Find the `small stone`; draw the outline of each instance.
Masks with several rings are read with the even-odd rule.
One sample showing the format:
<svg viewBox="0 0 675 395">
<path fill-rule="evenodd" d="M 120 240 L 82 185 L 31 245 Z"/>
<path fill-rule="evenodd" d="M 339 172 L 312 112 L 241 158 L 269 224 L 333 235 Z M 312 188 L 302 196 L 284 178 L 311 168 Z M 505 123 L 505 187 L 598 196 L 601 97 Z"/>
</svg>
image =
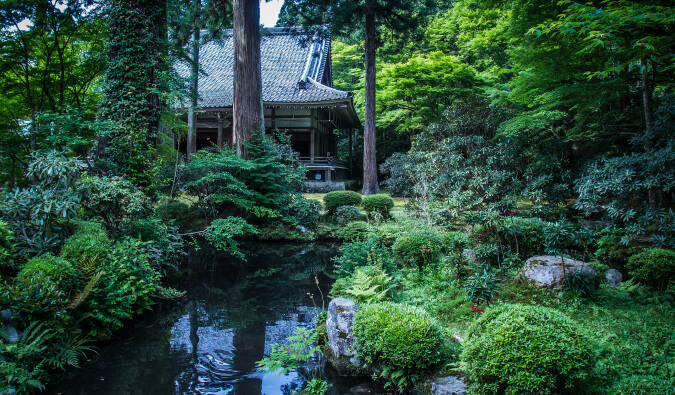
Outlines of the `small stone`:
<svg viewBox="0 0 675 395">
<path fill-rule="evenodd" d="M 19 334 L 16 328 L 10 325 L 5 325 L 5 332 L 6 332 L 9 343 L 17 343 L 20 338 Z"/>
<path fill-rule="evenodd" d="M 452 376 L 446 376 L 438 379 L 432 383 L 431 388 L 431 395 L 467 395 L 467 386 L 460 377 Z"/>
<path fill-rule="evenodd" d="M 373 383 L 362 383 L 350 388 L 350 395 L 372 395 L 379 394 L 383 393 L 380 387 Z"/>
<path fill-rule="evenodd" d="M 619 287 L 621 283 L 622 279 L 622 275 L 618 270 L 614 269 L 610 269 L 606 272 L 605 276 L 605 280 L 608 286 L 613 287 Z"/>
<path fill-rule="evenodd" d="M 353 333 L 353 321 L 358 308 L 354 301 L 344 298 L 336 298 L 329 303 L 326 324 L 328 343 L 330 353 L 327 355 L 338 370 L 349 370 L 356 369 L 356 365 L 350 362 L 359 360 L 355 358 L 356 352 L 353 347 L 354 338 Z"/>
</svg>

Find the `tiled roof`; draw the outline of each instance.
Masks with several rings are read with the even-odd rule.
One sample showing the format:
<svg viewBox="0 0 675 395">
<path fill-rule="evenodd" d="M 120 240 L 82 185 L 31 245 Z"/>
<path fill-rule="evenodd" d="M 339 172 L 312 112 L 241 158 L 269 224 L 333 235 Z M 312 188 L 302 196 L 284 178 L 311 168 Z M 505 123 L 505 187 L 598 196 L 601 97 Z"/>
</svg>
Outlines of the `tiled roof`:
<svg viewBox="0 0 675 395">
<path fill-rule="evenodd" d="M 320 83 L 326 72 L 330 43 L 329 39 L 301 44 L 301 38 L 281 28 L 270 28 L 265 30 L 261 38 L 261 70 L 263 89 L 263 103 L 315 103 L 346 100 L 350 97 L 350 93 L 334 89 Z M 221 42 L 210 42 L 200 47 L 200 65 L 202 72 L 199 78 L 199 107 L 207 108 L 231 107 L 233 102 L 233 43 L 232 34 L 229 30 Z M 185 77 L 189 76 L 189 66 L 184 64 L 178 67 L 179 73 Z"/>
</svg>

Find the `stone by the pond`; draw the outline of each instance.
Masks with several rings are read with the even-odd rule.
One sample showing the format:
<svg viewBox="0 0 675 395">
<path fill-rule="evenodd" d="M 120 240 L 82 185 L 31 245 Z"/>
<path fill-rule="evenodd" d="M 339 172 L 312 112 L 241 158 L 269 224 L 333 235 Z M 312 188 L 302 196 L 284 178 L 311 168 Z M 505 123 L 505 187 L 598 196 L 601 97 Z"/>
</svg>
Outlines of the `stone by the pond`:
<svg viewBox="0 0 675 395">
<path fill-rule="evenodd" d="M 382 389 L 377 385 L 373 383 L 362 383 L 350 388 L 350 395 L 375 395 L 383 393 Z"/>
<path fill-rule="evenodd" d="M 564 283 L 566 274 L 574 273 L 589 278 L 597 278 L 597 273 L 591 265 L 585 262 L 557 256 L 536 256 L 528 259 L 521 271 L 524 277 L 533 282 L 538 286 L 543 287 L 552 288 L 560 286 Z"/>
<path fill-rule="evenodd" d="M 326 328 L 330 352 L 329 356 L 332 362 L 340 372 L 356 369 L 352 361 L 356 355 L 353 345 L 354 340 L 353 333 L 353 326 L 354 316 L 359 307 L 353 301 L 345 298 L 336 298 L 329 303 L 326 324 Z"/>
<path fill-rule="evenodd" d="M 467 386 L 461 378 L 454 376 L 446 376 L 438 379 L 432 383 L 431 388 L 431 395 L 463 395 L 467 394 Z"/>
<path fill-rule="evenodd" d="M 605 281 L 609 287 L 619 287 L 621 283 L 622 279 L 622 275 L 618 270 L 614 269 L 610 269 L 606 272 L 605 277 Z"/>
</svg>

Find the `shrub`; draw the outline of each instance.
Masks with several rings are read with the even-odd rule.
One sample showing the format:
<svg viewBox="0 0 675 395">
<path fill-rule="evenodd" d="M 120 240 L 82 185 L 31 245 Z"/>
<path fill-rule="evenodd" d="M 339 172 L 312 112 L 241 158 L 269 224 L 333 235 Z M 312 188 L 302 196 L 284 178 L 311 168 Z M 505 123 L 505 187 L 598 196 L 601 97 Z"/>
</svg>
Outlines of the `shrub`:
<svg viewBox="0 0 675 395">
<path fill-rule="evenodd" d="M 68 301 L 66 293 L 60 289 L 58 284 L 48 275 L 38 272 L 34 272 L 30 275 L 25 275 L 18 277 L 11 283 L 2 289 L 2 293 L 0 303 L 5 306 L 10 306 L 18 313 L 14 316 L 21 324 L 26 325 L 33 321 L 49 321 L 63 315 L 62 313 Z"/>
<path fill-rule="evenodd" d="M 462 254 L 464 250 L 469 247 L 469 242 L 468 235 L 464 232 L 459 231 L 455 232 L 444 232 L 439 235 L 443 245 L 444 251 L 446 253 Z"/>
<path fill-rule="evenodd" d="M 323 199 L 324 203 L 324 207 L 328 212 L 332 214 L 337 207 L 348 205 L 352 206 L 356 206 L 360 204 L 362 200 L 361 196 L 357 193 L 352 191 L 332 191 L 324 195 Z"/>
<path fill-rule="evenodd" d="M 547 222 L 541 220 L 537 218 L 524 218 L 512 216 L 504 219 L 500 225 L 498 231 L 505 244 L 509 245 L 512 252 L 516 252 L 520 258 L 526 258 L 543 253 L 545 240 L 544 230 L 546 229 Z"/>
<path fill-rule="evenodd" d="M 386 159 L 384 163 L 380 165 L 380 172 L 386 176 L 382 183 L 382 184 L 392 196 L 403 196 L 408 195 L 411 193 L 413 182 L 411 182 L 410 175 L 411 161 L 408 155 L 401 153 L 393 153 L 390 157 Z"/>
<path fill-rule="evenodd" d="M 150 243 L 131 238 L 124 238 L 115 245 L 110 253 L 110 257 L 101 268 L 101 275 L 87 300 L 88 317 L 93 335 L 99 336 L 111 334 L 115 330 L 121 328 L 124 320 L 131 319 L 134 315 L 150 308 L 153 303 L 152 298 L 156 293 L 160 276 L 151 263 L 155 253 Z"/>
<path fill-rule="evenodd" d="M 408 387 L 418 379 L 438 368 L 444 361 L 444 344 L 442 332 L 437 323 L 425 310 L 410 306 L 388 302 L 366 305 L 356 314 L 353 327 L 356 349 L 361 360 L 372 370 L 378 373 L 401 390 Z"/>
<path fill-rule="evenodd" d="M 346 225 L 340 232 L 340 236 L 347 241 L 364 240 L 368 238 L 374 232 L 374 228 L 365 221 L 355 221 Z"/>
<path fill-rule="evenodd" d="M 462 356 L 464 368 L 473 383 L 471 388 L 474 393 L 525 393 L 540 394 L 563 393 L 577 393 L 589 378 L 595 363 L 593 350 L 588 339 L 582 332 L 579 325 L 558 311 L 546 307 L 518 305 L 504 305 L 487 310 L 469 329 Z"/>
<path fill-rule="evenodd" d="M 321 203 L 312 199 L 305 199 L 301 194 L 292 195 L 291 201 L 288 207 L 288 215 L 298 224 L 304 227 L 313 229 L 315 228 L 320 218 Z"/>
<path fill-rule="evenodd" d="M 347 276 L 352 274 L 357 267 L 369 265 L 381 265 L 384 270 L 391 273 L 396 266 L 391 256 L 391 250 L 381 245 L 377 238 L 372 237 L 365 240 L 360 240 L 344 243 L 340 249 L 341 254 L 333 258 L 336 268 L 337 274 L 341 276 Z"/>
<path fill-rule="evenodd" d="M 32 277 L 38 275 L 44 276 L 51 282 L 55 284 L 59 290 L 63 291 L 67 295 L 74 291 L 77 286 L 78 280 L 78 272 L 71 262 L 61 257 L 56 257 L 50 254 L 46 254 L 41 256 L 30 259 L 17 276 L 19 282 L 26 282 Z"/>
<path fill-rule="evenodd" d="M 385 194 L 375 194 L 367 196 L 363 197 L 362 205 L 363 209 L 369 214 L 375 213 L 379 214 L 383 216 L 388 216 L 390 210 L 394 207 L 394 203 L 393 199 L 389 196 Z"/>
<path fill-rule="evenodd" d="M 394 252 L 403 260 L 405 264 L 416 265 L 420 270 L 426 266 L 437 261 L 443 249 L 443 244 L 441 238 L 435 230 L 414 231 L 398 238 L 393 246 Z"/>
<path fill-rule="evenodd" d="M 629 273 L 635 277 L 640 282 L 663 289 L 667 286 L 671 280 L 675 279 L 675 251 L 656 248 L 645 249 L 645 250 L 630 257 L 627 266 Z"/>
<path fill-rule="evenodd" d="M 190 208 L 187 204 L 180 202 L 176 201 L 172 201 L 165 204 L 161 205 L 156 208 L 155 213 L 162 221 L 167 222 L 174 220 L 178 224 L 182 226 L 187 222 L 187 220 L 190 216 Z"/>
<path fill-rule="evenodd" d="M 609 393 L 617 395 L 631 395 L 635 394 L 648 395 L 652 395 L 671 394 L 675 392 L 675 386 L 668 380 L 653 376 L 635 376 L 635 375 L 620 379 L 613 385 Z"/>
<path fill-rule="evenodd" d="M 344 206 L 340 206 L 336 208 L 333 214 L 333 222 L 338 225 L 343 226 L 351 222 L 359 220 L 361 217 L 361 213 L 359 209 L 353 206 L 346 205 Z"/>
<path fill-rule="evenodd" d="M 78 223 L 76 232 L 71 237 L 67 239 L 62 248 L 59 256 L 74 263 L 77 263 L 79 267 L 91 273 L 101 266 L 109 253 L 111 242 L 102 226 L 99 223 L 87 221 Z"/>
<path fill-rule="evenodd" d="M 165 266 L 170 266 L 186 253 L 182 249 L 183 243 L 178 233 L 178 229 L 174 226 L 168 225 L 164 223 L 157 217 L 144 218 L 126 221 L 122 229 L 124 234 L 142 241 L 151 243 L 156 252 L 154 262 L 158 268 L 163 270 Z"/>
<path fill-rule="evenodd" d="M 13 234 L 6 223 L 0 220 L 0 266 L 6 266 L 10 265 L 12 261 L 12 257 L 14 250 L 13 244 L 14 240 Z"/>
</svg>

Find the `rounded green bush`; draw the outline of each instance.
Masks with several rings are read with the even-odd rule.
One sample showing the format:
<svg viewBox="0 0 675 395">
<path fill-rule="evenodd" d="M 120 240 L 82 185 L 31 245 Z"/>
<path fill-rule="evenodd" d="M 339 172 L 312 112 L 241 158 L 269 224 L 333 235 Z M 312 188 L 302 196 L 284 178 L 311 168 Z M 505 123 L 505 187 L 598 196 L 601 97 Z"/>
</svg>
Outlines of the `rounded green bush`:
<svg viewBox="0 0 675 395">
<path fill-rule="evenodd" d="M 355 221 L 348 224 L 343 228 L 341 229 L 340 234 L 341 238 L 348 241 L 364 240 L 374 233 L 374 228 L 365 221 Z"/>
<path fill-rule="evenodd" d="M 352 191 L 333 191 L 325 194 L 323 198 L 324 203 L 324 207 L 328 212 L 332 214 L 338 207 L 347 205 L 352 206 L 356 206 L 360 204 L 362 200 L 361 196 L 357 193 Z"/>
<path fill-rule="evenodd" d="M 364 197 L 362 201 L 362 207 L 368 214 L 377 213 L 383 216 L 388 216 L 390 210 L 394 207 L 394 203 L 393 199 L 389 196 L 385 194 L 372 194 Z"/>
<path fill-rule="evenodd" d="M 333 216 L 333 221 L 338 225 L 343 226 L 351 222 L 359 220 L 361 217 L 361 213 L 359 209 L 353 206 L 344 205 L 346 206 L 340 206 L 335 209 Z"/>
<path fill-rule="evenodd" d="M 620 379 L 612 387 L 609 393 L 616 395 L 632 395 L 636 394 L 645 395 L 675 394 L 675 387 L 669 380 L 653 376 L 635 376 L 635 375 Z"/>
<path fill-rule="evenodd" d="M 590 342 L 577 323 L 558 311 L 540 306 L 508 305 L 490 308 L 470 327 L 461 358 L 472 383 L 472 392 L 482 394 L 503 393 L 551 394 L 558 393 L 578 393 L 591 375 L 596 358 Z"/>
<path fill-rule="evenodd" d="M 355 344 L 360 360 L 376 372 L 378 372 L 399 388 L 408 387 L 419 378 L 439 368 L 445 359 L 443 334 L 436 320 L 424 310 L 416 307 L 388 302 L 364 305 L 356 314 L 353 327 Z"/>
<path fill-rule="evenodd" d="M 61 290 L 68 294 L 76 288 L 78 281 L 78 272 L 71 262 L 61 257 L 56 257 L 50 254 L 46 254 L 41 256 L 30 259 L 18 274 L 17 277 L 20 282 L 24 282 L 33 277 L 39 275 L 45 277 L 45 280 L 54 283 Z"/>
<path fill-rule="evenodd" d="M 639 281 L 649 285 L 663 289 L 667 286 L 671 280 L 675 279 L 675 251 L 656 248 L 648 248 L 630 257 L 627 266 L 629 273 Z"/>
<path fill-rule="evenodd" d="M 420 269 L 437 261 L 443 249 L 443 241 L 436 231 L 431 229 L 421 231 L 416 230 L 410 233 L 403 235 L 397 239 L 393 246 L 394 251 L 406 264 L 415 265 Z"/>
<path fill-rule="evenodd" d="M 101 224 L 94 222 L 81 222 L 78 226 L 76 232 L 66 240 L 62 248 L 59 256 L 74 263 L 78 264 L 80 268 L 86 269 L 92 271 L 100 267 L 103 261 L 107 256 L 110 250 L 111 242 Z"/>
<path fill-rule="evenodd" d="M 440 236 L 443 246 L 445 252 L 450 253 L 462 254 L 464 250 L 469 247 L 469 239 L 467 233 L 459 231 L 453 232 L 445 232 L 440 234 Z"/>
</svg>

